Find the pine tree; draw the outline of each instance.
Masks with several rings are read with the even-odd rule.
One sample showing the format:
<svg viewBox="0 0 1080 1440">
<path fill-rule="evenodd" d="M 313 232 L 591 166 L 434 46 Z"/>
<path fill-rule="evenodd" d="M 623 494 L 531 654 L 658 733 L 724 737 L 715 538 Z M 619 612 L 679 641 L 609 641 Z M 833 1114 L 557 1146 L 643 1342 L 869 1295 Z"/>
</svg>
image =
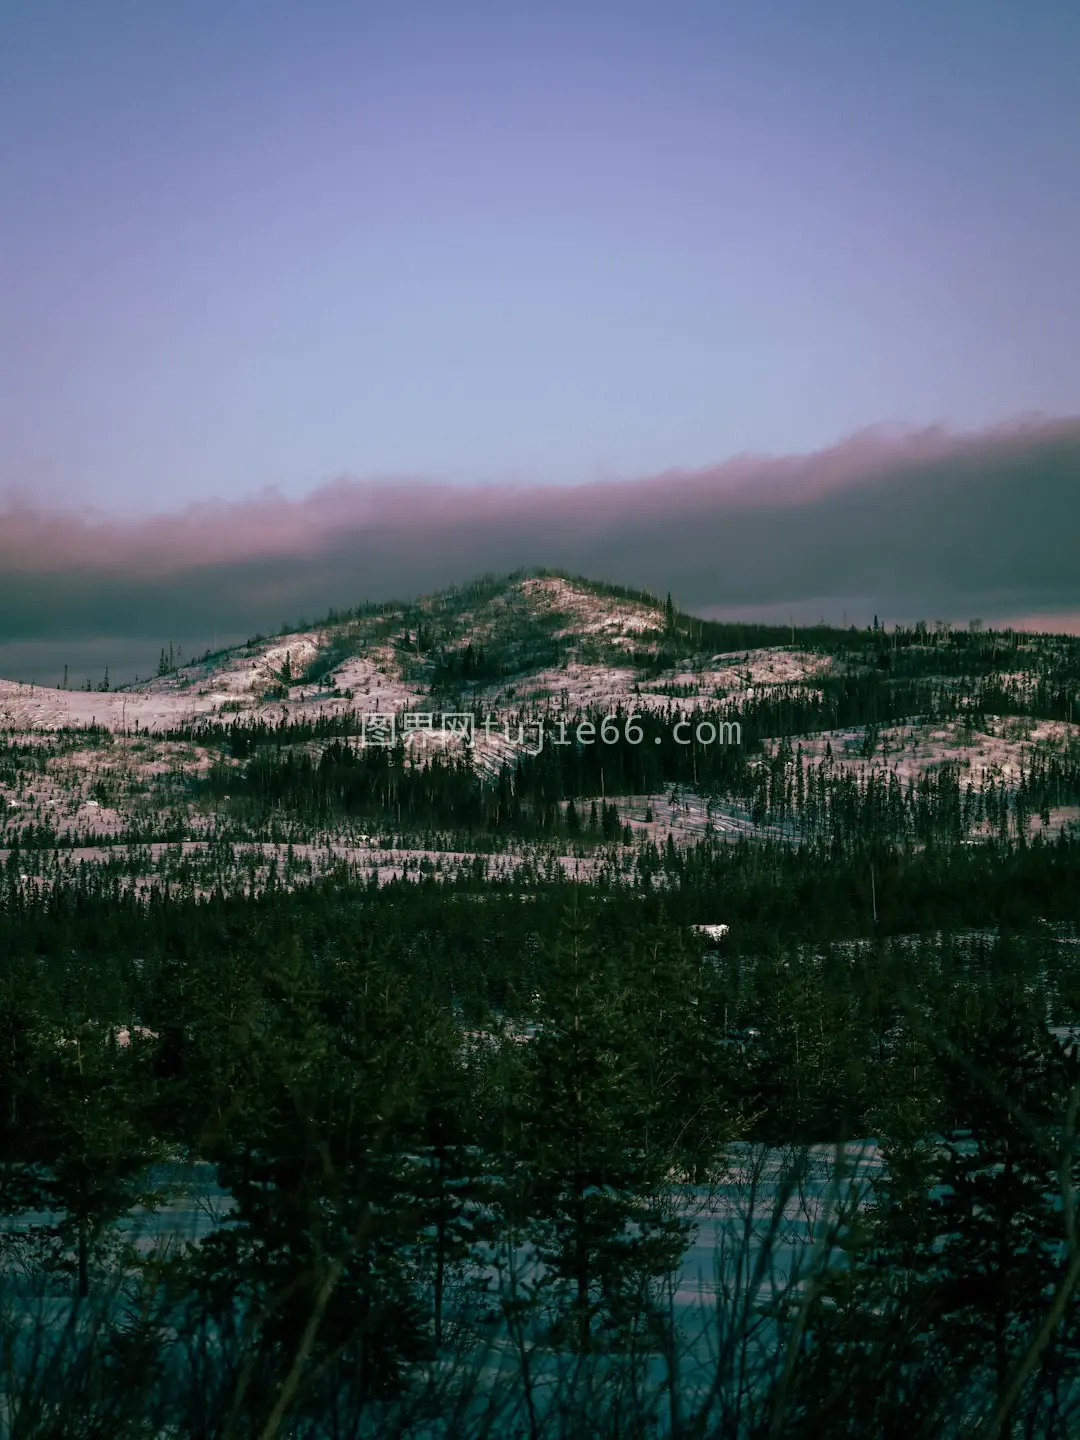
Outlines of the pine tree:
<svg viewBox="0 0 1080 1440">
<path fill-rule="evenodd" d="M 197 1288 L 219 1315 L 233 1315 L 238 1292 L 257 1324 L 255 1349 L 250 1354 L 250 1408 L 266 1396 L 265 1424 L 275 1416 L 273 1375 L 287 1372 L 313 1320 L 320 1322 L 309 1356 L 320 1389 L 304 1403 L 361 1405 L 375 1395 L 395 1392 L 408 1366 L 428 1350 L 425 1319 L 413 1279 L 413 1255 L 419 1218 L 401 1146 L 423 1055 L 411 1026 L 410 1009 L 392 978 L 369 965 L 340 964 L 331 988 L 321 984 L 297 945 L 291 941 L 264 972 L 262 1014 L 247 1038 L 246 1072 L 225 1125 L 205 1147 L 237 1204 L 227 1223 L 201 1247 L 195 1274 Z"/>
<path fill-rule="evenodd" d="M 43 1177 L 38 1173 L 36 1143 L 39 1130 L 39 1110 L 43 1049 L 41 1020 L 34 1000 L 38 977 L 34 969 L 12 960 L 7 963 L 0 988 L 0 1213 L 12 1214 L 25 1209 L 44 1209 Z M 11 850 L 8 866 L 20 864 L 17 849 Z"/>
<path fill-rule="evenodd" d="M 1080 1300 L 1074 1294 L 1041 1353 L 1029 1352 L 1063 1276 L 1064 1220 L 1058 1199 L 1070 1159 L 1062 1156 L 1060 1128 L 1065 1092 L 1077 1076 L 1015 994 L 999 993 L 939 1037 L 943 1101 L 952 1116 L 936 1138 L 927 1104 L 908 1100 L 893 1106 L 879 1132 L 883 1172 L 874 1187 L 874 1204 L 851 1230 L 848 1263 L 828 1276 L 807 1327 L 798 1385 L 808 1433 L 882 1434 L 902 1416 L 906 1434 L 970 1433 L 973 1422 L 993 1426 L 984 1433 L 1069 1437 L 1080 1414 L 1064 1398 L 1080 1362 Z"/>
<path fill-rule="evenodd" d="M 487 1055 L 483 1047 L 462 1048 L 460 1032 L 452 1017 L 433 1014 L 424 1028 L 427 1039 L 425 1066 L 418 1080 L 415 1115 L 409 1122 L 410 1169 L 403 1184 L 422 1228 L 420 1246 L 430 1268 L 434 1345 L 439 1349 L 446 1339 L 448 1320 L 448 1291 L 455 1280 L 474 1279 L 480 1268 L 478 1246 L 495 1238 L 489 1219 L 490 1203 L 496 1191 L 492 1160 L 477 1143 L 479 1126 L 475 1103 L 477 1088 L 483 1084 Z"/>
<path fill-rule="evenodd" d="M 1060 1269 L 1060 1252 L 1065 1239 L 1060 1208 L 1061 1161 L 1058 1131 L 1065 1101 L 1066 1078 L 1060 1053 L 1024 1003 L 1008 990 L 993 997 L 988 1015 L 966 1022 L 952 1038 L 943 1061 L 948 1098 L 957 1120 L 943 1135 L 939 1184 L 929 1207 L 937 1237 L 935 1287 L 938 1343 L 959 1372 L 984 1376 L 999 1404 L 1046 1308 Z M 1040 1358 L 1033 1384 L 1059 1364 L 1078 1365 L 1080 1350 L 1063 1357 L 1061 1344 L 1070 1344 L 1068 1326 Z M 1080 1295 L 1071 1304 L 1072 1323 L 1080 1312 Z"/>
<path fill-rule="evenodd" d="M 613 1337 L 638 1327 L 648 1317 L 650 1286 L 676 1263 L 687 1238 L 683 1224 L 656 1201 L 665 1158 L 646 1144 L 635 1119 L 647 1103 L 637 1065 L 631 996 L 598 958 L 583 920 L 571 913 L 549 958 L 538 1033 L 525 1049 L 522 1101 L 516 1116 L 517 1153 L 527 1161 L 529 1230 L 559 1322 L 555 1330 L 580 1354 L 593 1349 L 602 1331 Z"/>
<path fill-rule="evenodd" d="M 161 1153 L 150 1135 L 145 1120 L 149 1093 L 149 1048 L 133 1034 L 127 1046 L 119 1046 L 112 1027 L 86 1024 L 57 1030 L 42 1063 L 40 1100 L 35 1111 L 35 1147 L 48 1172 L 47 1192 L 50 1205 L 64 1213 L 55 1233 L 74 1248 L 77 1295 L 88 1296 L 93 1259 L 112 1222 L 137 1204 L 150 1201 L 145 1181 L 147 1168 Z"/>
</svg>

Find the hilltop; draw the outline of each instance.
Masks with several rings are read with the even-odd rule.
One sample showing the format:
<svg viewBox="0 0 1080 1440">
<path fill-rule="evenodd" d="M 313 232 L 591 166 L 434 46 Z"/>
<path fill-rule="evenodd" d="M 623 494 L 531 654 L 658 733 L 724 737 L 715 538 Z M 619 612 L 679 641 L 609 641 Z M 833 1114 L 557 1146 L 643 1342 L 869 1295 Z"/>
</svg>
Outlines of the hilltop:
<svg viewBox="0 0 1080 1440">
<path fill-rule="evenodd" d="M 496 710 L 554 699 L 571 707 L 600 701 L 667 700 L 675 686 L 687 691 L 678 698 L 711 698 L 757 685 L 805 678 L 827 662 L 793 647 L 776 648 L 788 630 L 762 625 L 719 625 L 682 614 L 655 597 L 577 577 L 540 573 L 486 579 L 416 599 L 336 614 L 186 662 L 163 649 L 159 673 L 149 680 L 108 689 L 66 690 L 0 680 L 0 725 L 12 730 L 98 725 L 110 730 L 168 731 L 202 717 L 233 715 L 313 719 L 371 705 L 384 711 L 419 707 L 429 699 L 468 699 Z"/>
<path fill-rule="evenodd" d="M 672 600 L 552 571 L 485 578 L 429 596 L 335 614 L 189 661 L 164 646 L 157 676 L 121 688 L 73 691 L 0 681 L 0 843 L 63 849 L 68 859 L 102 859 L 102 843 L 197 847 L 249 844 L 260 868 L 291 843 L 292 864 L 322 868 L 343 860 L 384 877 L 424 866 L 457 867 L 497 850 L 509 865 L 544 853 L 573 866 L 636 863 L 641 844 L 753 838 L 794 843 L 831 834 L 871 811 L 874 826 L 918 843 L 944 825 L 952 838 L 982 839 L 1001 830 L 1056 834 L 1080 818 L 1080 640 L 937 626 L 857 630 L 721 624 L 683 613 Z"/>
</svg>

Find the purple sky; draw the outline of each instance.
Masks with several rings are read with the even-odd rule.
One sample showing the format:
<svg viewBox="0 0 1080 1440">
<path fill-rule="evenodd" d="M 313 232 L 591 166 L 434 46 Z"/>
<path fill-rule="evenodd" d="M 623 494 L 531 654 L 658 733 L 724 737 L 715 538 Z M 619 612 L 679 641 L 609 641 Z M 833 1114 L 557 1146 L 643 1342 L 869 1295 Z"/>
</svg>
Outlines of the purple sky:
<svg viewBox="0 0 1080 1440">
<path fill-rule="evenodd" d="M 0 9 L 0 498 L 133 516 L 277 488 L 295 498 L 338 476 L 418 476 L 455 481 L 588 480 L 712 464 L 736 453 L 815 450 L 873 421 L 977 427 L 1029 411 L 1071 415 L 1080 409 L 1080 7 L 1072 0 L 789 0 L 445 1 L 37 0 Z"/>
</svg>

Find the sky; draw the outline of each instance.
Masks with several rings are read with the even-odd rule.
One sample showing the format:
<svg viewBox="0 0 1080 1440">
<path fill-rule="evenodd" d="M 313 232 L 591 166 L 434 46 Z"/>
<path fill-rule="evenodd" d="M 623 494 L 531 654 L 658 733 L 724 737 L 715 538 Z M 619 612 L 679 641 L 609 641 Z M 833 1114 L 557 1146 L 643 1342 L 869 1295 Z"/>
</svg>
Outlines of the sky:
<svg viewBox="0 0 1080 1440">
<path fill-rule="evenodd" d="M 6 0 L 0 21 L 0 506 L 131 520 L 273 493 L 295 502 L 342 478 L 492 486 L 581 485 L 718 465 L 732 456 L 816 453 L 871 425 L 980 429 L 1020 415 L 1070 416 L 1080 411 L 1080 7 L 1072 0 L 528 0 L 186 0 L 182 5 L 130 0 Z"/>
</svg>

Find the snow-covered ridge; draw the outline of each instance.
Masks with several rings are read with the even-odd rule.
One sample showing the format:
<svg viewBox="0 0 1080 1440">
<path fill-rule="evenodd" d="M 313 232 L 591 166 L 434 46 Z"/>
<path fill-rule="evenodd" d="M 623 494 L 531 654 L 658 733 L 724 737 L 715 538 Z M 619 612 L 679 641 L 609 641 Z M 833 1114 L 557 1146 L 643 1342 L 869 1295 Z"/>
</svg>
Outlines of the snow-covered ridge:
<svg viewBox="0 0 1080 1440">
<path fill-rule="evenodd" d="M 107 691 L 58 689 L 0 679 L 0 731 L 45 731 L 96 726 L 115 732 L 159 732 L 180 727 L 200 718 L 313 719 L 350 709 L 388 713 L 423 709 L 430 689 L 416 626 L 402 611 L 381 613 L 256 640 L 143 681 Z M 559 577 L 544 576 L 509 582 L 504 593 L 472 603 L 462 602 L 448 623 L 445 596 L 418 603 L 421 627 L 427 619 L 446 653 L 463 652 L 470 642 L 491 645 L 516 625 L 552 636 L 563 660 L 486 684 L 474 693 L 491 711 L 597 705 L 662 708 L 740 697 L 764 686 L 803 682 L 829 668 L 829 657 L 778 648 L 718 656 L 694 669 L 679 665 L 646 683 L 629 662 L 631 651 L 657 646 L 664 633 L 663 605 L 615 597 Z M 325 672 L 304 681 L 323 659 Z M 671 690 L 691 690 L 692 694 L 671 696 Z"/>
</svg>

